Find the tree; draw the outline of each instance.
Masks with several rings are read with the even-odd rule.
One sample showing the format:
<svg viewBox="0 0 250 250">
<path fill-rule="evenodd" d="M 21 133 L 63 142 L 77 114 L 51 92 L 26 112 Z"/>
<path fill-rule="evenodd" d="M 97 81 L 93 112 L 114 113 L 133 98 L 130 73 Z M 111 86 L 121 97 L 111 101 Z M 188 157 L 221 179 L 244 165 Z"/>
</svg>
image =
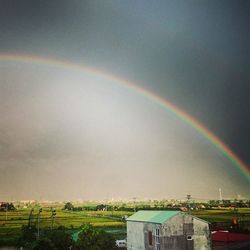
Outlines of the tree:
<svg viewBox="0 0 250 250">
<path fill-rule="evenodd" d="M 84 224 L 81 226 L 81 230 L 78 236 L 78 239 L 76 243 L 76 248 L 80 250 L 98 250 L 98 248 L 96 248 L 97 236 L 97 232 L 94 228 L 94 227 L 89 224 Z"/>
<path fill-rule="evenodd" d="M 5 211 L 16 210 L 16 209 L 13 203 L 4 202 L 6 203 L 1 203 L 0 206 L 0 211 Z"/>
<path fill-rule="evenodd" d="M 106 205 L 102 204 L 100 204 L 96 206 L 96 210 L 99 211 L 104 211 L 106 209 Z"/>
<path fill-rule="evenodd" d="M 58 248 L 56 248 L 51 240 L 52 239 L 46 238 L 48 237 L 44 237 L 35 242 L 34 247 L 33 245 L 32 250 L 55 250 Z"/>
<path fill-rule="evenodd" d="M 56 229 L 50 230 L 44 230 L 42 235 L 40 239 L 38 241 L 36 235 L 37 234 L 37 230 L 35 227 L 23 226 L 21 232 L 21 236 L 19 240 L 18 245 L 24 247 L 24 249 L 31 250 L 64 250 L 69 249 L 69 247 L 73 245 L 73 242 L 71 234 L 65 227 L 60 227 Z"/>
<path fill-rule="evenodd" d="M 64 250 L 69 249 L 69 247 L 73 245 L 73 241 L 72 238 L 71 233 L 66 230 L 66 228 L 61 226 L 56 229 L 54 229 L 46 234 L 48 238 L 52 241 L 56 249 L 60 250 Z"/>
<path fill-rule="evenodd" d="M 73 210 L 74 208 L 73 204 L 69 202 L 68 202 L 64 205 L 64 209 L 67 210 Z"/>
<path fill-rule="evenodd" d="M 209 200 L 208 204 L 211 206 L 218 206 L 220 201 L 218 200 Z"/>
<path fill-rule="evenodd" d="M 115 248 L 115 241 L 114 237 L 110 234 L 102 230 L 100 231 L 99 231 L 97 244 L 100 250 L 111 250 Z"/>
<path fill-rule="evenodd" d="M 85 224 L 81 226 L 81 230 L 78 236 L 78 239 L 76 243 L 76 249 L 81 250 L 110 250 L 114 249 L 115 245 L 115 241 L 113 237 L 109 234 L 104 231 L 99 231 L 95 229 L 92 225 L 88 224 Z"/>
<path fill-rule="evenodd" d="M 18 244 L 20 246 L 25 246 L 30 243 L 36 241 L 36 234 L 37 230 L 34 226 L 30 227 L 25 225 L 23 226 L 22 226 L 20 238 L 19 237 Z M 28 247 L 29 249 L 32 247 Z"/>
</svg>

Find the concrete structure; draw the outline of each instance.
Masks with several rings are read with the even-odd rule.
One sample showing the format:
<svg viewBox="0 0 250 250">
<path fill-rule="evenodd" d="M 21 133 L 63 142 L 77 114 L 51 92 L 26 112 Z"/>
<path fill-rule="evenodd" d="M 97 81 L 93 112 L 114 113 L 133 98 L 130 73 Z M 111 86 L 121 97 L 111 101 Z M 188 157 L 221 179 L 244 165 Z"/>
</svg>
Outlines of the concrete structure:
<svg viewBox="0 0 250 250">
<path fill-rule="evenodd" d="M 166 249 L 171 250 L 211 250 L 211 236 L 208 222 L 195 217 L 189 214 L 178 211 L 140 211 L 127 218 L 127 250 L 162 250 Z"/>
</svg>

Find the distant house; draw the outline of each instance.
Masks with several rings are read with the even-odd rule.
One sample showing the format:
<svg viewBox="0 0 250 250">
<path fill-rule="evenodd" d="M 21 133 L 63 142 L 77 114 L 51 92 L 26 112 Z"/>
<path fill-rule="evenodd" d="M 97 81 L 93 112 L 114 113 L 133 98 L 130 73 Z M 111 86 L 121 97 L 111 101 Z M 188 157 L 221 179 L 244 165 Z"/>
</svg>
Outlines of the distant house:
<svg viewBox="0 0 250 250">
<path fill-rule="evenodd" d="M 127 218 L 127 250 L 162 250 L 166 249 L 173 250 L 211 250 L 211 236 L 209 227 L 209 223 L 191 215 L 180 211 L 140 211 Z"/>
</svg>

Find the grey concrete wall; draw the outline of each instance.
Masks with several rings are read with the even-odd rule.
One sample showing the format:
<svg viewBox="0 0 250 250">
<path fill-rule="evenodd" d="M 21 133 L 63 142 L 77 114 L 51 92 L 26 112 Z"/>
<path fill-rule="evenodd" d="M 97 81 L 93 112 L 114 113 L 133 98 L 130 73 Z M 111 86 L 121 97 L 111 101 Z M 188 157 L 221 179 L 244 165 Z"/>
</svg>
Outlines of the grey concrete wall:
<svg viewBox="0 0 250 250">
<path fill-rule="evenodd" d="M 193 235 L 194 243 L 194 249 L 201 250 L 208 250 L 212 249 L 211 233 L 209 228 L 209 224 L 203 222 L 203 221 L 196 219 L 194 219 L 194 237 Z"/>
<path fill-rule="evenodd" d="M 192 228 L 192 221 L 190 218 L 186 218 L 186 221 L 184 216 L 176 215 L 170 219 L 164 224 L 162 226 L 163 241 L 163 245 L 162 248 L 165 249 L 173 249 L 177 250 L 188 249 L 187 246 L 187 241 L 184 232 L 184 225 L 185 221 L 188 226 L 185 226 L 185 228 L 189 229 Z M 191 248 L 190 246 L 189 250 L 193 250 L 192 246 Z"/>
<path fill-rule="evenodd" d="M 155 229 L 158 228 L 160 229 L 160 235 L 161 249 L 178 250 L 211 250 L 212 247 L 211 242 L 211 237 L 209 228 L 209 224 L 204 221 L 195 218 L 187 214 L 180 213 L 170 219 L 164 224 L 145 223 L 128 221 L 127 224 L 127 250 L 155 250 Z M 148 238 L 148 231 L 152 231 L 152 246 L 149 245 Z M 187 240 L 187 236 L 191 236 L 193 240 Z"/>
<path fill-rule="evenodd" d="M 147 250 L 154 250 L 155 248 L 155 229 L 158 228 L 161 230 L 161 225 L 152 223 L 135 222 L 129 221 L 127 223 L 127 249 L 130 250 L 142 250 L 140 249 Z M 148 232 L 151 231 L 152 233 L 152 245 L 149 245 L 148 236 Z"/>
<path fill-rule="evenodd" d="M 184 213 L 180 213 L 168 220 L 166 223 L 162 225 L 162 234 L 164 238 L 163 242 L 163 249 L 171 249 L 180 250 L 184 249 L 193 250 L 211 250 L 211 237 L 209 228 L 209 224 L 202 220 L 197 219 L 194 217 Z M 187 240 L 187 235 L 192 236 L 192 240 Z"/>
<path fill-rule="evenodd" d="M 144 223 L 137 222 L 127 221 L 127 249 L 130 250 L 145 250 L 144 243 L 144 233 L 143 226 L 144 228 Z"/>
</svg>

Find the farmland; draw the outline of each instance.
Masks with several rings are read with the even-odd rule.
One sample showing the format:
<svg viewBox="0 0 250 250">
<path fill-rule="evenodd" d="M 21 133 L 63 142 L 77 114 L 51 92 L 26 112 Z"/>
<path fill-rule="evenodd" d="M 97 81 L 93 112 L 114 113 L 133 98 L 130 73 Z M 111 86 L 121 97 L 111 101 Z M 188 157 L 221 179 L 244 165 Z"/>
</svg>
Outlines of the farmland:
<svg viewBox="0 0 250 250">
<path fill-rule="evenodd" d="M 238 208 L 238 210 L 236 211 L 232 209 L 221 209 L 201 210 L 197 210 L 192 212 L 193 215 L 205 220 L 206 220 L 212 223 L 214 222 L 218 222 L 223 223 L 223 222 L 227 223 L 231 223 L 234 218 L 238 218 L 244 221 L 247 227 L 247 224 L 250 228 L 250 208 Z"/>
<path fill-rule="evenodd" d="M 103 211 L 70 211 L 59 209 L 57 209 L 55 217 L 53 221 L 51 214 L 52 215 L 50 208 L 43 208 L 42 212 L 39 219 L 39 226 L 41 230 L 45 229 L 49 229 L 56 228 L 60 226 L 64 226 L 73 232 L 77 230 L 83 223 L 89 223 L 96 227 L 107 230 L 116 232 L 119 236 L 119 233 L 125 234 L 125 223 L 122 219 L 122 216 L 132 214 L 128 212 L 116 211 L 111 213 Z M 13 211 L 0 212 L 0 245 L 2 241 L 7 244 L 12 241 L 19 237 L 21 231 L 22 225 L 28 225 L 30 213 L 30 209 L 21 209 Z M 31 217 L 30 221 L 32 225 L 37 227 L 38 223 L 38 209 L 35 209 Z"/>
<path fill-rule="evenodd" d="M 35 208 L 31 216 L 30 215 L 31 209 L 20 209 L 4 212 L 5 211 L 0 212 L 0 244 L 10 244 L 16 240 L 19 236 L 23 225 L 28 225 L 30 216 L 30 223 L 37 228 L 39 220 L 39 226 L 41 230 L 47 229 L 47 230 L 61 226 L 68 228 L 72 233 L 76 232 L 83 223 L 90 223 L 95 227 L 100 228 L 115 234 L 116 238 L 122 238 L 126 237 L 126 224 L 123 218 L 134 213 L 130 211 L 70 211 L 59 208 L 56 209 L 56 214 L 53 220 L 52 209 L 48 207 L 44 207 L 39 217 L 38 208 Z M 245 228 L 250 230 L 250 208 L 239 208 L 237 211 L 229 209 L 193 210 L 191 214 L 212 223 L 217 223 L 220 225 L 225 225 L 229 226 L 232 222 L 234 218 L 240 219 Z"/>
</svg>

